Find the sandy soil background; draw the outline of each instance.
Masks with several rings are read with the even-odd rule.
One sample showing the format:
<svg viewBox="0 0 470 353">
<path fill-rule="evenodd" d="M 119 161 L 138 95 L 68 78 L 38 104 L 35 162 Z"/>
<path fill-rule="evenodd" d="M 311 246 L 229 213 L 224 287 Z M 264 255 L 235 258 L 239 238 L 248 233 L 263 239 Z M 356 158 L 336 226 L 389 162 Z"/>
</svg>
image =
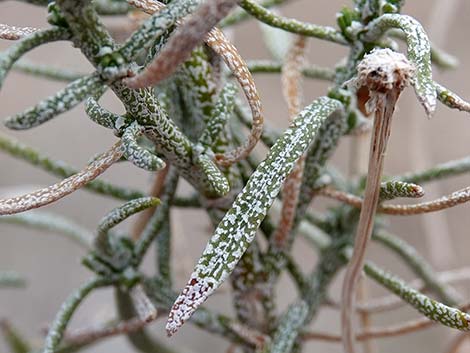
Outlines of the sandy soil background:
<svg viewBox="0 0 470 353">
<path fill-rule="evenodd" d="M 41 328 L 52 320 L 62 302 L 70 292 L 91 276 L 80 264 L 82 250 L 62 237 L 0 223 L 0 270 L 17 270 L 29 280 L 25 290 L 0 290 L 0 317 L 9 317 L 17 327 L 37 343 L 41 342 Z M 435 163 L 466 156 L 470 148 L 470 116 L 440 106 L 435 116 L 429 121 L 414 98 L 412 90 L 408 89 L 400 100 L 387 157 L 386 171 L 390 174 L 426 167 Z M 465 205 L 441 214 L 407 218 L 390 218 L 391 229 L 414 245 L 441 270 L 470 265 L 468 256 L 470 219 L 470 206 Z M 404 11 L 422 22 L 436 43 L 460 59 L 460 67 L 454 71 L 434 71 L 438 80 L 465 97 L 470 97 L 470 49 L 468 45 L 470 1 L 408 1 Z M 80 105 L 72 111 L 30 131 L 8 133 L 56 158 L 78 165 L 84 165 L 91 156 L 108 148 L 115 139 L 110 132 L 93 124 L 84 114 Z M 176 254 L 174 264 L 177 271 L 176 289 L 184 283 L 210 234 L 207 218 L 196 211 L 173 212 Z M 63 84 L 44 81 L 13 72 L 9 76 L 0 94 L 0 117 L 5 117 L 27 108 L 61 88 Z M 0 153 L 0 195 L 15 194 L 55 182 L 56 178 Z M 47 211 L 60 213 L 91 229 L 105 212 L 117 204 L 114 200 L 99 197 L 87 192 L 78 192 L 49 207 Z M 413 335 L 376 341 L 381 352 L 442 352 L 454 334 L 447 329 L 437 328 Z M 344 0 L 299 0 L 284 8 L 284 14 L 320 24 L 334 25 L 336 11 L 351 2 Z M 287 119 L 278 76 L 257 76 L 256 81 L 263 99 L 268 123 L 285 128 Z M 38 62 L 86 71 L 91 69 L 78 52 L 66 43 L 47 45 L 34 51 L 27 57 Z M 72 327 L 77 328 L 103 321 L 114 316 L 112 291 L 102 290 L 91 296 L 73 319 Z M 207 352 L 223 352 L 227 347 L 227 342 L 187 325 L 177 336 L 166 342 L 177 347 L 191 347 L 180 351 Z M 0 22 L 14 25 L 45 26 L 45 10 L 11 1 L 0 1 Z M 252 22 L 237 27 L 236 43 L 245 58 L 267 58 L 267 53 L 262 43 L 258 26 Z M 313 63 L 330 66 L 346 53 L 345 48 L 311 39 L 308 59 Z M 150 178 L 147 173 L 125 165 L 118 165 L 107 172 L 105 178 L 121 184 L 145 188 Z M 367 256 L 408 279 L 414 277 L 397 259 L 378 246 L 372 246 Z M 427 200 L 470 184 L 469 176 L 462 176 L 428 187 Z M 124 338 L 114 338 L 91 348 L 88 352 L 128 352 L 133 351 Z M 373 316 L 374 325 L 398 323 L 417 316 L 412 310 L 404 309 L 389 314 Z M 335 311 L 324 309 L 312 327 L 339 332 L 339 318 Z M 347 170 L 351 142 L 346 138 L 336 153 L 335 162 L 339 169 Z M 224 312 L 231 312 L 229 295 L 224 291 L 208 300 L 208 306 Z M 309 81 L 305 83 L 306 102 L 326 93 L 327 83 Z M 315 257 L 300 240 L 296 245 L 296 257 L 309 269 L 315 262 Z M 292 300 L 294 293 L 289 281 L 285 278 L 278 291 L 283 306 Z M 305 352 L 341 352 L 339 345 L 310 343 Z M 152 333 L 163 338 L 163 319 L 149 327 Z M 109 94 L 105 101 L 107 107 L 117 112 L 123 109 Z M 332 297 L 339 297 L 341 275 L 330 292 Z M 441 22 L 448 5 L 453 19 L 446 25 Z M 379 287 L 371 285 L 370 296 L 384 294 Z M 461 285 L 462 294 L 467 298 L 470 294 L 468 285 Z M 146 269 L 152 269 L 151 254 L 146 260 Z M 0 49 L 6 48 L 10 43 L 0 42 Z M 444 10 L 433 10 L 433 6 L 442 6 Z M 0 351 L 6 350 L 0 341 Z"/>
</svg>

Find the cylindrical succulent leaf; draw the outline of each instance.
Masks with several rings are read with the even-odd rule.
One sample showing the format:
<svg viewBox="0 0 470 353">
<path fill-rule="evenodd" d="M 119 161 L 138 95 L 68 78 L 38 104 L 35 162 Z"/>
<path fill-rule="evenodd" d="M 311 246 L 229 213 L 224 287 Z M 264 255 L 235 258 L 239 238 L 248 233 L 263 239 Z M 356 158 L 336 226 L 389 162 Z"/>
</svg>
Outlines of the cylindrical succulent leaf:
<svg viewBox="0 0 470 353">
<path fill-rule="evenodd" d="M 54 95 L 42 101 L 35 106 L 28 109 L 24 112 L 11 117 L 6 120 L 5 124 L 8 128 L 18 130 L 28 129 L 42 124 L 50 120 L 56 116 L 71 109 L 84 100 L 88 96 L 103 92 L 104 88 L 102 80 L 98 74 L 94 74 L 77 80 L 73 82 L 63 89 Z"/>
<path fill-rule="evenodd" d="M 143 133 L 143 129 L 137 122 L 133 122 L 130 126 L 126 128 L 124 133 L 122 137 L 123 149 L 125 158 L 136 166 L 143 169 L 151 171 L 160 170 L 165 167 L 165 162 L 155 155 L 148 150 L 142 147 L 138 143 L 137 138 Z"/>
<path fill-rule="evenodd" d="M 296 162 L 309 145 L 323 123 L 334 111 L 342 107 L 341 102 L 323 97 L 316 100 L 299 114 L 288 129 L 277 141 L 266 158 L 251 176 L 246 185 L 220 223 L 211 239 L 207 245 L 187 285 L 171 309 L 167 325 L 167 331 L 171 336 L 191 316 L 201 303 L 220 286 L 233 270 L 235 266 L 252 241 L 261 222 L 277 196 L 286 177 L 290 173 Z"/>
</svg>

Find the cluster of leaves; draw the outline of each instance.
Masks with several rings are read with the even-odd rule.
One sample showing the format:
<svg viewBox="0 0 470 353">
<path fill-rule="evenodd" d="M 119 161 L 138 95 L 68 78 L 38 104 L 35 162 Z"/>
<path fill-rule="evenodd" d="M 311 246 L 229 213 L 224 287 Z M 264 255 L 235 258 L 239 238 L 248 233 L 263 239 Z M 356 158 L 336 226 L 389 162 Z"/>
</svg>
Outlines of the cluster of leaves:
<svg viewBox="0 0 470 353">
<path fill-rule="evenodd" d="M 433 114 L 438 101 L 453 109 L 470 112 L 470 105 L 451 91 L 432 80 L 432 63 L 445 68 L 454 67 L 455 59 L 433 47 L 419 21 L 400 13 L 403 0 L 355 0 L 350 8 L 344 8 L 337 14 L 337 28 L 320 26 L 285 17 L 268 8 L 282 4 L 284 0 L 265 0 L 260 3 L 250 0 L 94 0 L 24 1 L 47 8 L 49 28 L 39 29 L 0 25 L 0 39 L 18 40 L 0 55 L 0 86 L 11 69 L 54 80 L 69 82 L 65 88 L 25 111 L 9 117 L 4 125 L 17 131 L 41 125 L 85 101 L 85 113 L 94 123 L 111 130 L 118 140 L 109 150 L 97 156 L 82 171 L 53 159 L 5 135 L 0 135 L 0 149 L 64 179 L 56 184 L 15 198 L 0 200 L 0 221 L 23 225 L 67 235 L 88 251 L 82 262 L 95 275 L 65 301 L 48 331 L 43 352 L 75 351 L 112 335 L 126 334 L 136 349 L 144 352 L 169 351 L 165 344 L 149 336 L 144 327 L 162 313 L 168 313 L 167 332 L 171 336 L 187 321 L 224 338 L 247 352 L 298 352 L 307 339 L 341 340 L 339 336 L 305 331 L 323 305 L 329 303 L 328 288 L 337 273 L 350 262 L 357 262 L 365 274 L 427 317 L 392 330 L 363 332 L 356 337 L 360 340 L 397 334 L 438 323 L 463 331 L 470 330 L 470 316 L 460 298 L 441 276 L 436 276 L 430 264 L 407 243 L 386 231 L 381 214 L 410 215 L 442 210 L 470 200 L 469 187 L 430 202 L 407 205 L 387 204 L 388 200 L 404 197 L 422 197 L 425 183 L 470 171 L 470 158 L 449 162 L 421 172 L 382 178 L 381 167 L 369 173 L 366 181 L 342 177 L 327 163 L 342 137 L 370 132 L 369 114 L 375 109 L 374 140 L 384 151 L 390 127 L 384 128 L 382 119 L 390 118 L 400 90 L 410 81 L 427 115 Z M 207 211 L 215 230 L 180 296 L 173 289 L 170 211 L 172 207 L 192 207 Z M 60 216 L 32 210 L 56 201 L 81 188 L 126 202 L 105 215 L 93 233 Z M 114 286 L 120 318 L 76 335 L 65 330 L 76 308 L 95 288 Z M 253 77 L 257 73 L 280 73 L 291 125 L 282 133 L 264 125 L 262 108 Z M 26 62 L 21 57 L 34 48 L 55 41 L 70 41 L 90 62 L 96 71 L 84 74 Z M 273 59 L 245 62 L 221 30 L 251 18 L 259 20 Z M 400 256 L 422 281 L 422 288 L 433 291 L 436 300 L 363 258 L 357 243 L 362 240 L 364 250 L 370 236 Z M 96 179 L 115 163 L 126 161 L 157 175 L 150 193 L 126 188 Z M 332 69 L 308 65 L 304 59 L 305 45 L 311 37 L 349 47 L 349 55 Z M 225 281 L 230 280 L 236 317 L 221 315 L 200 306 Z M 297 236 L 307 237 L 320 257 L 312 273 L 303 273 L 290 252 Z M 283 313 L 277 309 L 274 293 L 280 276 L 285 270 L 296 284 L 298 299 Z M 327 95 L 302 106 L 301 77 L 331 81 Z M 32 349 L 7 321 L 1 327 L 13 352 L 28 352 Z M 119 44 L 102 23 L 102 16 L 127 14 L 128 23 L 113 31 L 128 38 Z M 126 108 L 123 115 L 103 109 L 98 100 L 109 88 Z M 158 252 L 156 273 L 150 277 L 139 270 L 141 262 L 154 242 Z M 318 195 L 337 199 L 341 203 L 320 215 L 307 208 Z M 396 70 L 388 77 L 383 56 L 412 67 L 401 82 Z M 140 216 L 132 234 L 118 234 L 112 228 L 137 212 Z M 15 273 L 1 272 L 0 286 L 20 286 L 24 283 Z M 376 306 L 353 305 L 351 310 L 366 314 L 390 308 L 389 302 Z M 195 188 L 192 195 L 176 195 L 179 178 L 183 178 Z M 270 149 L 262 162 L 251 153 L 258 141 Z M 397 40 L 405 40 L 408 59 L 396 58 Z M 236 81 L 245 95 L 248 107 L 237 99 Z M 348 306 L 344 306 L 343 329 L 350 329 Z M 342 332 L 346 352 L 355 351 L 349 343 Z M 265 249 L 259 245 L 258 233 L 269 244 Z M 380 59 L 377 68 L 370 63 L 375 54 Z M 370 168 L 375 166 L 372 148 Z"/>
</svg>

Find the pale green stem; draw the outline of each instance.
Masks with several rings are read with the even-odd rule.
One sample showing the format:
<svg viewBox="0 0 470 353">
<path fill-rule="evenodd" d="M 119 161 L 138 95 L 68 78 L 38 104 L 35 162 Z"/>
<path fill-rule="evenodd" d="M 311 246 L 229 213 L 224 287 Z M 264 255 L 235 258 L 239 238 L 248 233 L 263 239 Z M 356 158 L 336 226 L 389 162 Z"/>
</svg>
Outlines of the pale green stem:
<svg viewBox="0 0 470 353">
<path fill-rule="evenodd" d="M 470 315 L 455 308 L 447 306 L 430 298 L 414 289 L 410 288 L 399 278 L 388 273 L 369 262 L 365 264 L 364 271 L 367 275 L 389 290 L 397 295 L 431 320 L 438 322 L 446 326 L 457 329 L 462 331 L 466 331 L 470 330 Z"/>
<path fill-rule="evenodd" d="M 383 230 L 378 230 L 373 235 L 373 239 L 379 242 L 399 255 L 415 274 L 423 280 L 427 288 L 431 290 L 445 303 L 449 305 L 456 305 L 461 302 L 459 294 L 452 288 L 441 282 L 435 274 L 436 272 L 428 261 L 421 256 L 412 246 L 403 240 Z"/>
<path fill-rule="evenodd" d="M 346 40 L 343 37 L 335 28 L 331 27 L 317 25 L 299 21 L 295 19 L 288 18 L 280 16 L 258 4 L 252 0 L 240 0 L 240 6 L 251 15 L 260 21 L 268 25 L 286 30 L 286 31 L 302 35 L 321 39 L 341 44 L 347 44 Z"/>
<path fill-rule="evenodd" d="M 19 158 L 52 174 L 62 178 L 66 178 L 75 174 L 79 171 L 61 160 L 55 160 L 45 155 L 30 147 L 25 145 L 6 135 L 0 133 L 0 149 L 8 153 L 12 156 Z M 100 194 L 124 200 L 130 200 L 145 196 L 145 194 L 141 191 L 123 187 L 99 180 L 94 180 L 84 186 L 85 188 Z"/>
<path fill-rule="evenodd" d="M 131 216 L 145 209 L 157 206 L 160 202 L 159 198 L 151 197 L 144 197 L 138 199 L 132 200 L 112 210 L 104 217 L 103 217 L 98 226 L 97 235 L 95 239 L 95 246 L 105 254 L 110 255 L 112 254 L 112 243 L 109 232 L 111 229 Z"/>
<path fill-rule="evenodd" d="M 43 353 L 54 353 L 61 341 L 64 333 L 74 313 L 82 301 L 95 289 L 109 285 L 113 283 L 112 279 L 93 278 L 83 285 L 69 296 L 65 302 L 63 303 L 52 324 L 51 325 L 46 338 Z"/>
<path fill-rule="evenodd" d="M 58 81 L 69 82 L 74 81 L 81 78 L 87 74 L 82 72 L 78 72 L 66 69 L 64 69 L 48 65 L 40 64 L 32 62 L 26 59 L 21 59 L 16 62 L 13 66 L 13 70 L 21 72 L 29 75 L 52 80 Z"/>
<path fill-rule="evenodd" d="M 252 74 L 261 73 L 281 73 L 282 67 L 282 63 L 274 61 L 268 60 L 251 60 L 246 62 L 249 69 Z M 329 68 L 312 65 L 308 65 L 303 67 L 301 71 L 305 78 L 316 79 L 332 82 L 335 77 L 335 71 Z"/>
<path fill-rule="evenodd" d="M 470 157 L 465 157 L 463 158 L 442 163 L 425 170 L 418 172 L 413 172 L 407 173 L 401 176 L 394 177 L 393 179 L 411 183 L 421 184 L 440 180 L 445 178 L 457 176 L 463 174 L 470 172 Z"/>
<path fill-rule="evenodd" d="M 79 245 L 86 249 L 90 249 L 92 244 L 93 235 L 91 232 L 70 220 L 60 215 L 37 211 L 32 212 L 22 213 L 19 214 L 0 217 L 0 223 L 7 223 L 30 227 L 35 230 L 41 230 L 49 232 L 54 232 L 58 234 L 63 235 L 70 239 Z"/>
<path fill-rule="evenodd" d="M 0 271 L 0 288 L 21 288 L 25 287 L 26 283 L 25 279 L 21 276 L 15 272 L 9 271 Z"/>
</svg>

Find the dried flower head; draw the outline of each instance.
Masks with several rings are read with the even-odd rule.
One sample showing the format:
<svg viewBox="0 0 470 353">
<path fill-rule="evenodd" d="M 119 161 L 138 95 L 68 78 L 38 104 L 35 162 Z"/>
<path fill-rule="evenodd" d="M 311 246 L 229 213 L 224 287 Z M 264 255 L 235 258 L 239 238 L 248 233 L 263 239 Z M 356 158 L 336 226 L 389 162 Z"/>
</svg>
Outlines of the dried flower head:
<svg viewBox="0 0 470 353">
<path fill-rule="evenodd" d="M 363 60 L 357 65 L 357 76 L 354 81 L 357 91 L 359 108 L 369 114 L 375 111 L 378 97 L 377 94 L 385 93 L 393 89 L 401 91 L 412 82 L 415 72 L 415 68 L 404 55 L 387 48 L 385 49 L 375 49 L 370 53 L 364 56 Z"/>
</svg>

